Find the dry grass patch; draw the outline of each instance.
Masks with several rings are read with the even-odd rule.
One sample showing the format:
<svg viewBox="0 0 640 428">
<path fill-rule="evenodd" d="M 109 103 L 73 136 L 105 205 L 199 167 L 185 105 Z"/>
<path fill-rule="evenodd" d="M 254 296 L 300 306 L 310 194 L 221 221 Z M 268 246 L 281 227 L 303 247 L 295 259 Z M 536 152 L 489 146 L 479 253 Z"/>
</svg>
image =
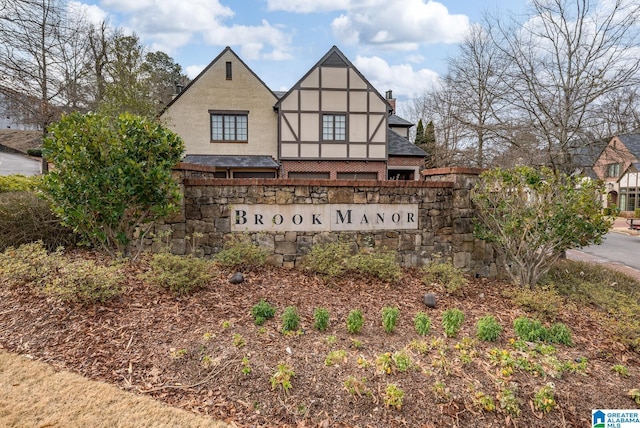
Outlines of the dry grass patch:
<svg viewBox="0 0 640 428">
<path fill-rule="evenodd" d="M 57 372 L 48 365 L 13 354 L 0 352 L 0 388 L 3 392 L 0 396 L 0 426 L 7 427 L 144 427 L 175 427 L 184 426 L 200 428 L 223 428 L 229 425 L 178 409 L 170 407 L 152 399 L 127 393 L 107 384 L 88 380 L 70 372 Z"/>
</svg>

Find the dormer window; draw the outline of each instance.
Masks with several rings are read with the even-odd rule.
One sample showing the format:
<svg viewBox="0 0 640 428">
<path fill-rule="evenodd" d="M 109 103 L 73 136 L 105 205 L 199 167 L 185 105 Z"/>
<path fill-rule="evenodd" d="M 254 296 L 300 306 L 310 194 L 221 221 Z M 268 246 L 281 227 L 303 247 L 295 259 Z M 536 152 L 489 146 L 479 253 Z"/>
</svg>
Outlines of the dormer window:
<svg viewBox="0 0 640 428">
<path fill-rule="evenodd" d="M 620 173 L 620 164 L 618 163 L 607 164 L 607 177 L 610 178 L 615 178 L 619 177 Z"/>
</svg>

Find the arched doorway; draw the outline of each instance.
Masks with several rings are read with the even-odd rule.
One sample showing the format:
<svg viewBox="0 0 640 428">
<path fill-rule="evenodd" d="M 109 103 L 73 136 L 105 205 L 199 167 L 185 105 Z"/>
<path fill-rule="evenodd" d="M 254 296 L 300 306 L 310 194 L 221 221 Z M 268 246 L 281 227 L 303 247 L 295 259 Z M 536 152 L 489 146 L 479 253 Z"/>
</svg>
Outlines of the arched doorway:
<svg viewBox="0 0 640 428">
<path fill-rule="evenodd" d="M 616 191 L 610 191 L 607 195 L 607 202 L 608 200 L 607 206 L 610 207 L 615 206 L 613 205 L 618 206 L 618 192 Z"/>
</svg>

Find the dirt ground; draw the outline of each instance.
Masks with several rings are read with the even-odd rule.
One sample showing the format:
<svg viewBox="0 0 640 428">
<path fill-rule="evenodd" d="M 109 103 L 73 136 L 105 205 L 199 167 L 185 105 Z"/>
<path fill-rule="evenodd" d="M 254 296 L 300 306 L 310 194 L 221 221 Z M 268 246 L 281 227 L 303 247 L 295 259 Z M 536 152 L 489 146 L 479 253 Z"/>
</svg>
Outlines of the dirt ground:
<svg viewBox="0 0 640 428">
<path fill-rule="evenodd" d="M 246 274 L 244 283 L 233 285 L 227 281 L 232 272 L 221 272 L 205 289 L 187 297 L 177 297 L 142 282 L 137 275 L 147 269 L 144 261 L 128 267 L 128 293 L 103 304 L 86 306 L 60 303 L 32 293 L 0 287 L 0 347 L 95 380 L 101 380 L 174 406 L 244 427 L 291 426 L 434 427 L 438 426 L 479 427 L 590 427 L 592 409 L 627 409 L 640 408 L 628 395 L 629 390 L 640 387 L 640 355 L 626 350 L 614 340 L 603 318 L 591 309 L 567 305 L 555 321 L 566 323 L 573 331 L 574 346 L 557 345 L 554 352 L 527 343 L 524 350 L 514 342 L 513 319 L 529 315 L 503 295 L 509 284 L 483 279 L 470 279 L 470 284 L 460 296 L 447 296 L 439 285 L 424 285 L 417 270 L 407 270 L 398 284 L 386 284 L 370 278 L 347 277 L 329 284 L 295 270 L 264 268 Z M 505 329 L 496 343 L 474 340 L 476 320 L 488 314 L 494 315 Z M 466 317 L 458 337 L 445 337 L 440 316 L 448 308 L 461 309 Z M 277 307 L 276 317 L 259 327 L 254 324 L 250 309 L 263 297 Z M 302 319 L 299 334 L 282 334 L 281 314 L 287 306 L 294 306 Z M 384 333 L 381 324 L 381 309 L 387 306 L 399 307 L 400 318 L 394 333 Z M 403 351 L 412 359 L 411 367 L 405 371 L 392 364 L 387 371 L 380 365 L 385 355 Z M 536 408 L 536 392 L 551 384 L 556 405 L 546 414 Z M 361 309 L 366 322 L 360 334 L 348 334 L 345 320 L 352 309 Z M 433 322 L 430 335 L 418 336 L 412 321 L 418 311 L 426 311 Z M 321 333 L 313 328 L 313 310 L 320 306 L 331 313 L 329 330 Z M 405 392 L 400 408 L 385 405 L 385 390 L 392 383 Z M 271 380 L 281 364 L 294 371 L 288 392 Z M 421 301 L 427 291 L 438 295 L 437 308 L 427 308 Z M 508 390 L 513 391 L 517 410 L 507 411 Z M 501 363 L 494 358 L 501 353 L 521 363 Z M 611 369 L 615 364 L 628 368 L 628 376 L 622 376 Z M 337 357 L 327 362 L 331 351 L 345 351 Z M 495 405 L 494 409 L 481 399 L 488 396 Z M 344 383 L 350 379 L 351 391 Z"/>
</svg>

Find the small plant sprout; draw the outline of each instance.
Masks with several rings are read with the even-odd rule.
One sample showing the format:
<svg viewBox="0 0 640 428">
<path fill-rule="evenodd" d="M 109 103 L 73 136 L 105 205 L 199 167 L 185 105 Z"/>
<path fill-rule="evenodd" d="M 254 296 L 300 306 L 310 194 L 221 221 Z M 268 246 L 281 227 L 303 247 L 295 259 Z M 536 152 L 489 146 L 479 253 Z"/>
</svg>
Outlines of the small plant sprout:
<svg viewBox="0 0 640 428">
<path fill-rule="evenodd" d="M 393 354 L 392 358 L 395 366 L 399 372 L 405 372 L 413 367 L 413 362 L 408 354 L 404 351 L 398 351 Z"/>
<path fill-rule="evenodd" d="M 370 366 L 370 362 L 362 355 L 357 358 L 357 364 L 359 368 L 364 369 L 368 368 Z"/>
<path fill-rule="evenodd" d="M 492 342 L 497 340 L 500 335 L 502 331 L 502 328 L 494 316 L 490 315 L 479 318 L 476 324 L 476 335 L 480 340 L 484 341 L 488 341 Z"/>
<path fill-rule="evenodd" d="M 183 348 L 179 349 L 174 348 L 170 348 L 170 354 L 173 359 L 180 359 L 187 355 L 187 350 Z"/>
<path fill-rule="evenodd" d="M 261 326 L 265 321 L 274 317 L 277 309 L 265 300 L 263 299 L 255 305 L 254 305 L 251 312 L 254 319 L 255 325 Z"/>
<path fill-rule="evenodd" d="M 442 316 L 442 325 L 444 329 L 445 333 L 447 337 L 455 337 L 459 331 L 464 321 L 464 315 L 462 311 L 456 308 L 445 310 Z"/>
<path fill-rule="evenodd" d="M 479 407 L 488 412 L 494 411 L 496 407 L 495 402 L 492 397 L 478 390 L 474 395 L 473 401 L 475 405 Z"/>
<path fill-rule="evenodd" d="M 284 363 L 279 363 L 276 371 L 270 378 L 272 390 L 277 388 L 279 386 L 281 387 L 286 395 L 292 387 L 291 378 L 295 376 L 295 372 L 293 370 L 288 364 Z"/>
<path fill-rule="evenodd" d="M 384 307 L 382 310 L 382 322 L 383 328 L 386 333 L 392 333 L 395 328 L 399 315 L 399 309 L 396 307 Z"/>
<path fill-rule="evenodd" d="M 357 334 L 361 331 L 364 324 L 364 318 L 362 312 L 359 310 L 353 310 L 348 314 L 347 321 L 347 331 L 352 334 Z"/>
<path fill-rule="evenodd" d="M 533 401 L 536 409 L 545 413 L 551 412 L 556 405 L 554 394 L 555 388 L 552 383 L 548 383 L 541 388 L 535 393 Z"/>
<path fill-rule="evenodd" d="M 201 365 L 206 369 L 210 368 L 213 364 L 213 358 L 209 355 L 204 355 L 201 359 Z"/>
<path fill-rule="evenodd" d="M 424 355 L 428 354 L 430 350 L 430 346 L 429 345 L 426 341 L 420 340 L 414 340 L 408 345 L 409 349 L 418 353 L 419 354 Z"/>
<path fill-rule="evenodd" d="M 233 343 L 235 347 L 239 349 L 245 346 L 246 344 L 246 342 L 242 335 L 237 333 L 233 335 Z"/>
<path fill-rule="evenodd" d="M 249 356 L 247 355 L 245 356 L 244 356 L 241 362 L 241 371 L 244 375 L 248 375 L 250 374 L 252 370 L 250 366 Z"/>
<path fill-rule="evenodd" d="M 452 398 L 452 394 L 449 387 L 447 387 L 445 383 L 441 381 L 436 381 L 433 386 L 432 390 L 436 398 L 436 401 L 441 402 L 449 402 Z"/>
<path fill-rule="evenodd" d="M 628 395 L 631 399 L 635 401 L 636 404 L 640 405 L 640 389 L 632 389 L 628 391 Z"/>
<path fill-rule="evenodd" d="M 342 350 L 336 350 L 329 352 L 329 353 L 325 359 L 325 365 L 328 366 L 333 366 L 339 364 L 337 363 L 346 362 L 347 360 L 347 355 L 346 351 Z"/>
<path fill-rule="evenodd" d="M 615 364 L 617 365 L 612 366 L 611 370 L 615 373 L 622 377 L 629 377 L 629 371 L 627 367 L 623 365 L 619 364 Z"/>
<path fill-rule="evenodd" d="M 431 320 L 428 315 L 424 312 L 418 312 L 414 318 L 414 326 L 418 334 L 422 336 L 426 336 L 430 333 L 431 325 Z"/>
<path fill-rule="evenodd" d="M 334 345 L 336 343 L 337 339 L 338 338 L 334 335 L 330 335 L 326 337 L 326 341 L 328 345 Z"/>
<path fill-rule="evenodd" d="M 330 318 L 329 313 L 327 309 L 322 307 L 314 309 L 313 315 L 314 317 L 314 328 L 319 331 L 326 331 L 328 327 Z"/>
<path fill-rule="evenodd" d="M 345 389 L 352 395 L 356 395 L 360 397 L 363 395 L 370 395 L 370 391 L 366 387 L 367 378 L 363 378 L 359 379 L 353 376 L 348 376 L 344 383 Z"/>
<path fill-rule="evenodd" d="M 363 342 L 360 340 L 351 338 L 351 346 L 356 349 L 361 349 L 363 345 Z"/>
<path fill-rule="evenodd" d="M 386 407 L 392 407 L 398 410 L 401 410 L 403 404 L 404 392 L 401 388 L 394 384 L 388 384 L 383 394 L 383 399 Z"/>
<path fill-rule="evenodd" d="M 215 337 L 214 334 L 213 334 L 209 332 L 205 332 L 203 335 L 202 339 L 204 342 L 208 342 L 209 341 Z"/>
<path fill-rule="evenodd" d="M 297 312 L 296 308 L 292 306 L 288 306 L 283 312 L 282 317 L 283 331 L 288 332 L 292 332 L 298 330 L 300 321 L 300 317 Z"/>
<path fill-rule="evenodd" d="M 393 362 L 392 355 L 389 351 L 385 353 L 381 354 L 376 358 L 376 367 L 379 372 L 386 374 L 391 374 L 393 369 Z"/>
<path fill-rule="evenodd" d="M 227 320 L 226 320 L 222 322 L 221 325 L 223 329 L 227 329 L 231 327 L 231 322 Z"/>
</svg>

